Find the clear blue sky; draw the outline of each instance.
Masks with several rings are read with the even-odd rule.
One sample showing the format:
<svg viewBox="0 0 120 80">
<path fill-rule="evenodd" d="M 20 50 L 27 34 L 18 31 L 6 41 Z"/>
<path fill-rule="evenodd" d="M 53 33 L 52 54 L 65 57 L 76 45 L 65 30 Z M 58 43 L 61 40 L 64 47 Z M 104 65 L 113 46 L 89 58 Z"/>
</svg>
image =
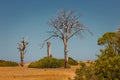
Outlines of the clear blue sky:
<svg viewBox="0 0 120 80">
<path fill-rule="evenodd" d="M 46 47 L 46 44 L 43 49 L 40 49 L 40 45 L 49 35 L 45 32 L 52 30 L 52 28 L 47 22 L 51 19 L 57 14 L 60 9 L 72 10 L 76 11 L 77 15 L 82 15 L 80 19 L 80 21 L 88 27 L 90 28 L 94 35 L 92 36 L 88 34 L 84 33 L 84 38 L 73 37 L 69 42 L 69 56 L 71 56 L 77 60 L 91 60 L 96 59 L 96 58 L 95 54 L 99 53 L 99 50 L 101 47 L 97 45 L 97 39 L 102 36 L 105 32 L 112 31 L 116 31 L 117 29 L 120 25 L 120 0 L 0 0 L 0 59 L 3 59 L 20 62 L 19 56 L 19 52 L 17 48 L 17 43 L 22 40 L 22 37 L 27 36 L 29 44 L 27 48 L 27 52 L 25 55 L 25 62 L 30 61 L 35 61 L 47 55 Z M 64 55 L 63 50 L 63 42 L 58 39 L 51 39 L 51 52 L 53 56 L 59 58 L 63 58 Z"/>
</svg>

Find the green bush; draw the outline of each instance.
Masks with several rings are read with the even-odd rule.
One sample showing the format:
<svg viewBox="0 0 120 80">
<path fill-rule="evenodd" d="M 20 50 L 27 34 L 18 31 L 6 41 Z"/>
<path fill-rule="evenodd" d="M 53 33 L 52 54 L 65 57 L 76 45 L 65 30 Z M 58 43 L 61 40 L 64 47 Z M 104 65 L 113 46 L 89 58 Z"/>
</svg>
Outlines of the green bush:
<svg viewBox="0 0 120 80">
<path fill-rule="evenodd" d="M 72 58 L 70 57 L 69 56 L 68 63 L 70 65 L 78 65 L 78 62 Z"/>
<path fill-rule="evenodd" d="M 103 57 L 99 57 L 95 62 L 88 66 L 81 62 L 80 65 L 81 65 L 79 69 L 77 69 L 75 73 L 76 73 L 76 75 L 74 79 L 72 80 L 120 80 L 120 56 L 107 57 L 107 58 L 104 56 L 105 57 L 101 56 Z"/>
<path fill-rule="evenodd" d="M 114 57 L 110 57 L 106 58 L 104 57 L 97 60 L 96 59 L 95 70 L 94 68 L 95 72 L 95 73 L 99 79 L 103 79 L 112 80 L 120 80 L 120 56 L 112 56 Z"/>
<path fill-rule="evenodd" d="M 72 80 L 97 80 L 97 78 L 95 74 L 94 67 L 94 63 L 89 66 L 88 66 L 83 62 L 78 63 L 80 64 L 80 68 L 78 70 L 77 68 L 75 74 L 76 72 L 76 77 L 75 75 L 74 79 L 69 79 Z"/>
<path fill-rule="evenodd" d="M 10 66 L 18 66 L 18 63 L 9 61 L 1 60 L 0 61 L 0 66 L 2 67 L 4 67 L 7 66 L 5 67 Z"/>
<path fill-rule="evenodd" d="M 72 58 L 70 57 L 69 56 L 68 61 L 69 66 L 72 65 L 78 65 L 78 62 Z M 64 63 L 64 59 L 60 59 L 60 61 Z"/>
<path fill-rule="evenodd" d="M 35 62 L 33 62 L 27 67 L 32 68 L 57 68 L 65 66 L 64 65 L 63 61 L 55 58 L 49 57 L 44 57 L 44 58 L 39 60 Z"/>
<path fill-rule="evenodd" d="M 58 59 L 50 57 L 45 57 L 35 62 L 33 62 L 27 67 L 32 68 L 55 68 L 64 67 L 64 59 Z M 78 62 L 70 57 L 69 56 L 68 65 L 69 63 L 68 68 L 70 68 L 70 65 L 78 65 Z"/>
<path fill-rule="evenodd" d="M 119 43 L 120 36 L 119 38 L 117 34 L 117 37 L 116 34 L 115 36 L 116 32 L 109 32 L 105 33 L 102 37 L 103 38 L 99 38 L 98 41 L 98 45 L 103 45 L 105 46 L 104 49 L 102 49 L 100 50 L 101 54 L 96 56 L 98 56 L 98 57 L 97 61 L 96 59 L 94 63 L 89 66 L 86 66 L 86 65 L 82 63 L 80 68 L 76 70 L 76 75 L 74 79 L 72 80 L 120 80 L 120 44 L 119 46 L 120 42 Z"/>
<path fill-rule="evenodd" d="M 59 59 L 59 60 L 63 64 L 63 67 L 65 62 L 64 62 L 64 59 Z M 67 68 L 71 68 L 70 64 L 68 63 Z M 69 61 L 68 61 L 69 62 Z"/>
</svg>

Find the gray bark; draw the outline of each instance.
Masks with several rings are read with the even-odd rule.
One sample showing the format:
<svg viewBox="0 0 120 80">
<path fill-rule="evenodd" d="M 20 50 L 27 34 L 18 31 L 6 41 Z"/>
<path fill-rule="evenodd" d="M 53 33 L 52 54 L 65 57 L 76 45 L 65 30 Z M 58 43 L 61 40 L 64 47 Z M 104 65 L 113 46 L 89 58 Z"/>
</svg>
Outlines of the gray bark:
<svg viewBox="0 0 120 80">
<path fill-rule="evenodd" d="M 51 54 L 50 53 L 50 42 L 47 42 L 47 55 L 49 58 Z"/>
<path fill-rule="evenodd" d="M 64 46 L 64 68 L 67 68 L 68 66 L 68 47 L 67 40 L 65 39 L 63 40 Z"/>
<path fill-rule="evenodd" d="M 20 56 L 21 62 L 20 64 L 23 68 L 24 64 L 24 59 L 25 49 L 28 44 L 27 41 L 24 40 L 24 37 L 23 39 L 18 45 L 20 46 L 18 48 L 20 52 Z"/>
<path fill-rule="evenodd" d="M 20 52 L 21 60 L 21 64 L 19 65 L 24 66 L 24 51 L 22 51 Z"/>
</svg>

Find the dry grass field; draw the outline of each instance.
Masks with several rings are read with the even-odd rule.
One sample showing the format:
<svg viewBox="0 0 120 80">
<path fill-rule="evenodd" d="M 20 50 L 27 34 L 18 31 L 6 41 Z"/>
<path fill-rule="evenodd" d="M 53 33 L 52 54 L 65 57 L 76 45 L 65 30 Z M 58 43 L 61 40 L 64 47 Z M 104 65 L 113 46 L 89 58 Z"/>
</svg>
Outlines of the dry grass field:
<svg viewBox="0 0 120 80">
<path fill-rule="evenodd" d="M 76 74 L 74 73 L 76 69 L 77 68 L 79 67 L 77 66 L 73 66 L 69 69 L 60 68 L 56 69 L 39 69 L 31 68 L 27 68 L 27 66 L 23 67 L 19 67 L 21 66 L 17 67 L 0 67 L 0 80 L 68 80 L 68 77 L 72 77 Z"/>
</svg>

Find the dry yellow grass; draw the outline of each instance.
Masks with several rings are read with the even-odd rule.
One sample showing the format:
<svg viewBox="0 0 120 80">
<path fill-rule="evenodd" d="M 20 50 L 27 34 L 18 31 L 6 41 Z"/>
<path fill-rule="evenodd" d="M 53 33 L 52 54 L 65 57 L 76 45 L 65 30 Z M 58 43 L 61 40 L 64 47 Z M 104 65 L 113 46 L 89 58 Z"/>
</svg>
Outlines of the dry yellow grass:
<svg viewBox="0 0 120 80">
<path fill-rule="evenodd" d="M 0 67 L 0 80 L 68 80 L 68 77 L 72 77 L 76 74 L 74 73 L 76 69 L 78 66 L 74 66 L 70 69 L 65 69 L 61 68 L 55 69 L 38 69 L 23 67 Z"/>
</svg>

